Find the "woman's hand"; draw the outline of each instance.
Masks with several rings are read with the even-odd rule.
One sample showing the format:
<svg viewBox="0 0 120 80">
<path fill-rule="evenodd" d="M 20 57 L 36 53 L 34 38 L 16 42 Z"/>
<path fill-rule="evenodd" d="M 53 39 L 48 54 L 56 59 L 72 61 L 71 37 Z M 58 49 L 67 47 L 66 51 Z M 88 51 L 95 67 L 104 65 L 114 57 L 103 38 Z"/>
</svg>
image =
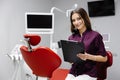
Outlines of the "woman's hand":
<svg viewBox="0 0 120 80">
<path fill-rule="evenodd" d="M 82 53 L 77 54 L 77 58 L 78 57 L 83 60 L 86 61 L 88 58 L 88 54 L 85 52 L 84 54 Z"/>
<path fill-rule="evenodd" d="M 107 60 L 107 56 L 104 57 L 100 55 L 92 55 L 85 52 L 85 54 L 80 53 L 76 55 L 78 56 L 76 57 L 78 57 L 83 60 L 86 61 L 87 59 L 90 60 L 100 62 L 106 62 Z"/>
</svg>

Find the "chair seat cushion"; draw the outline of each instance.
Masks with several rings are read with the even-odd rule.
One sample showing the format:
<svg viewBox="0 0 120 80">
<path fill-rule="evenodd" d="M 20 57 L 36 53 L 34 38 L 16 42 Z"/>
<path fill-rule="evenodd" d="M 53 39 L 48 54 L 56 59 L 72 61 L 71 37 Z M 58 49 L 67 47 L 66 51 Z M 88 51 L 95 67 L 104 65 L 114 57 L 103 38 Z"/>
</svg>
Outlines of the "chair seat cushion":
<svg viewBox="0 0 120 80">
<path fill-rule="evenodd" d="M 69 69 L 64 69 L 58 68 L 60 69 L 56 69 L 53 73 L 52 78 L 49 80 L 65 80 L 66 77 L 69 72 Z"/>
</svg>

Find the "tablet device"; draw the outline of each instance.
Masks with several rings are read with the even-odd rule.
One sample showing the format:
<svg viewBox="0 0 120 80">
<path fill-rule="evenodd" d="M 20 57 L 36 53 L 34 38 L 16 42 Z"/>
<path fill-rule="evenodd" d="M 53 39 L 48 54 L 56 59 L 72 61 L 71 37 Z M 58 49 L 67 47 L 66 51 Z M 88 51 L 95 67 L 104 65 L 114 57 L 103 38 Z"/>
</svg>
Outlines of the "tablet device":
<svg viewBox="0 0 120 80">
<path fill-rule="evenodd" d="M 61 46 L 63 54 L 64 61 L 68 62 L 73 63 L 79 60 L 80 61 L 84 61 L 79 58 L 77 56 L 78 53 L 84 53 L 85 49 L 84 47 L 84 43 L 83 42 L 79 42 L 66 40 L 60 40 L 59 46 Z"/>
</svg>

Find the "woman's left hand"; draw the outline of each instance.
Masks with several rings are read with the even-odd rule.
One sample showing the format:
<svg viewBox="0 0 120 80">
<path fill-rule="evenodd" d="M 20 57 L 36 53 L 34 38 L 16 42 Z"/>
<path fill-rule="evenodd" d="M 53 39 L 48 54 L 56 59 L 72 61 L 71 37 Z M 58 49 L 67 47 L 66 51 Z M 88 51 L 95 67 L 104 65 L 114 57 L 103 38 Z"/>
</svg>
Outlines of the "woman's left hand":
<svg viewBox="0 0 120 80">
<path fill-rule="evenodd" d="M 84 54 L 80 53 L 77 54 L 77 58 L 78 57 L 83 60 L 86 61 L 87 59 L 90 60 L 100 62 L 106 62 L 107 60 L 107 56 L 104 57 L 100 55 L 92 55 L 88 53 L 85 52 Z"/>
</svg>

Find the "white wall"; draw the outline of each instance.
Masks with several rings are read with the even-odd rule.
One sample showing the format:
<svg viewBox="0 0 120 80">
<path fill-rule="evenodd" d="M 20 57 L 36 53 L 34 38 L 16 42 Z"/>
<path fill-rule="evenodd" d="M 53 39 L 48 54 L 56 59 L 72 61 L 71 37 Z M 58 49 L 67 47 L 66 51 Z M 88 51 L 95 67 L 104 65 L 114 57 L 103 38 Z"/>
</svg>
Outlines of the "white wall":
<svg viewBox="0 0 120 80">
<path fill-rule="evenodd" d="M 0 46 L 0 80 L 11 80 L 13 72 L 14 72 L 15 68 L 15 66 L 16 64 L 10 60 L 7 56 L 5 56 L 6 53 L 10 54 L 10 52 L 16 44 L 20 43 L 20 39 L 23 39 L 23 35 L 25 32 L 25 15 L 24 17 L 25 12 L 50 12 L 50 10 L 52 6 L 52 1 L 48 0 L 0 0 L 0 35 L 1 39 Z M 49 39 L 46 38 L 49 38 L 49 36 L 44 36 L 42 41 L 43 41 L 43 42 L 41 42 L 45 45 L 47 45 L 50 43 L 45 43 L 44 41 L 46 41 L 49 42 Z M 24 78 L 20 80 L 25 80 Z M 44 39 L 44 38 L 47 39 L 45 40 Z"/>
</svg>

